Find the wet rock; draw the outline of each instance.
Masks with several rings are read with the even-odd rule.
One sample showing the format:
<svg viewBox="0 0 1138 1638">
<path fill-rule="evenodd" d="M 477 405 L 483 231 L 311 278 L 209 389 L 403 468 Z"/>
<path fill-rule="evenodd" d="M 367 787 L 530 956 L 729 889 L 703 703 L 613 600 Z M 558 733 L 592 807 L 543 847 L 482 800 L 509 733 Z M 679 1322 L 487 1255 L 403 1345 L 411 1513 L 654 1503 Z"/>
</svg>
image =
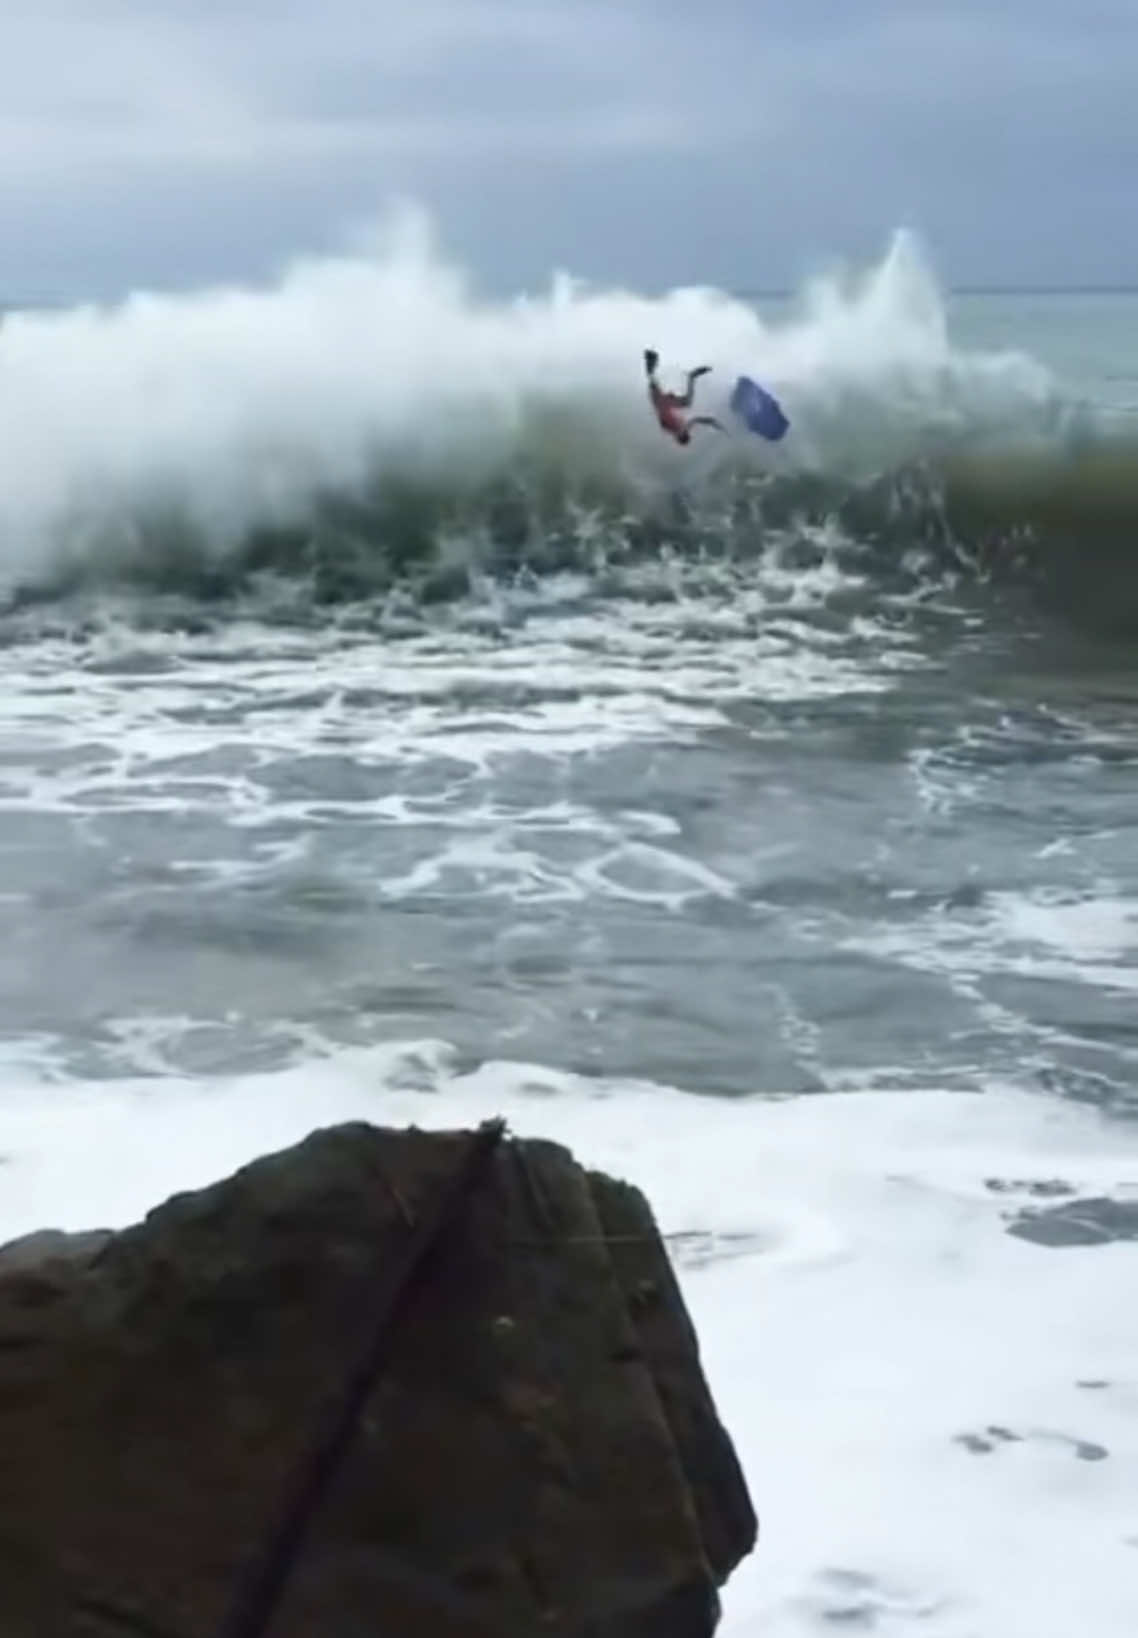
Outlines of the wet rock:
<svg viewBox="0 0 1138 1638">
<path fill-rule="evenodd" d="M 422 1632 L 426 1638 L 486 1638 L 543 1633 L 562 1638 L 704 1638 L 718 1623 L 717 1588 L 754 1543 L 756 1526 L 745 1482 L 702 1375 L 695 1335 L 646 1202 L 636 1190 L 582 1170 L 560 1146 L 505 1141 L 498 1147 L 390 1331 L 387 1357 L 301 1543 L 270 1628 L 275 1638 L 365 1638 Z M 324 1131 L 201 1192 L 176 1197 L 119 1235 L 33 1236 L 0 1251 L 0 1600 L 5 1638 L 215 1638 L 313 1453 L 376 1315 L 384 1280 L 430 1215 L 470 1144 L 469 1134 L 386 1131 L 359 1125 Z"/>
<path fill-rule="evenodd" d="M 1072 1200 L 1051 1209 L 1023 1212 L 1010 1223 L 1007 1233 L 1039 1245 L 1054 1248 L 1065 1248 L 1109 1243 L 1115 1241 L 1138 1239 L 1138 1201 L 1124 1202 L 1102 1197 Z"/>
<path fill-rule="evenodd" d="M 44 1230 L 29 1234 L 0 1247 L 0 1275 L 19 1269 L 43 1270 L 58 1260 L 69 1262 L 90 1261 L 112 1237 L 110 1231 L 98 1230 L 70 1234 L 55 1230 Z"/>
<path fill-rule="evenodd" d="M 990 1178 L 985 1180 L 985 1187 L 990 1191 L 996 1193 L 1026 1193 L 1039 1198 L 1059 1198 L 1073 1195 L 1077 1192 L 1073 1186 L 1060 1179 L 1035 1180 Z"/>
</svg>

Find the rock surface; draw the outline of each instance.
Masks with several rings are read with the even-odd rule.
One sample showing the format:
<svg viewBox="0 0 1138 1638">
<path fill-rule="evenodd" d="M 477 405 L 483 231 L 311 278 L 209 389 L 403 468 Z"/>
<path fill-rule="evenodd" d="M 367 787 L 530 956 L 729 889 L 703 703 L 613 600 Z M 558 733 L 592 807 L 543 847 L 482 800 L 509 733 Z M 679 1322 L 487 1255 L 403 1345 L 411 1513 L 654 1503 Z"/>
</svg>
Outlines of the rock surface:
<svg viewBox="0 0 1138 1638">
<path fill-rule="evenodd" d="M 1138 1201 L 1121 1201 L 1105 1197 L 1071 1199 L 1056 1207 L 1021 1212 L 1012 1220 L 1007 1233 L 1050 1249 L 1097 1245 L 1138 1239 Z"/>
<path fill-rule="evenodd" d="M 273 1638 L 507 1638 L 702 1638 L 718 1624 L 717 1587 L 754 1544 L 756 1525 L 746 1486 L 702 1374 L 694 1333 L 646 1201 L 635 1189 L 581 1169 L 564 1148 L 541 1142 L 502 1142 L 394 1329 L 390 1354 L 308 1531 L 271 1624 Z M 469 1134 L 382 1130 L 355 1124 L 318 1133 L 206 1190 L 172 1199 L 122 1234 L 34 1235 L 0 1251 L 0 1605 L 6 1638 L 214 1638 L 362 1348 L 383 1276 L 447 1184 L 469 1143 Z"/>
</svg>

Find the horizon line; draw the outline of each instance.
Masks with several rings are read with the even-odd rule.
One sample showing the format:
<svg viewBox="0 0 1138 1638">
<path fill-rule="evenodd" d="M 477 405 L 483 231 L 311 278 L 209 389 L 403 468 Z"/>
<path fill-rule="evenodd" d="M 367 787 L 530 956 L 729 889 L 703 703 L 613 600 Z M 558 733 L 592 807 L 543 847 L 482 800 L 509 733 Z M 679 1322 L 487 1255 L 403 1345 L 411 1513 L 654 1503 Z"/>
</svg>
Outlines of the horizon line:
<svg viewBox="0 0 1138 1638">
<path fill-rule="evenodd" d="M 942 287 L 947 296 L 994 295 L 1022 296 L 1041 295 L 1138 295 L 1138 281 L 1121 283 L 1035 284 L 1031 285 L 1008 283 L 975 283 L 947 284 Z M 777 298 L 791 297 L 799 293 L 801 287 L 793 286 L 739 288 L 734 293 L 742 299 L 751 299 L 756 297 Z"/>
<path fill-rule="evenodd" d="M 946 297 L 991 296 L 1105 296 L 1138 295 L 1138 281 L 1066 284 L 1058 283 L 1027 284 L 970 282 L 943 286 Z M 167 287 L 155 286 L 129 289 L 116 296 L 85 296 L 26 298 L 0 298 L 0 314 L 9 312 L 64 309 L 75 306 L 114 306 L 147 289 L 170 295 L 187 294 L 200 287 Z M 770 299 L 781 300 L 792 298 L 801 293 L 801 286 L 781 285 L 766 287 L 729 287 L 729 293 L 740 300 Z"/>
</svg>

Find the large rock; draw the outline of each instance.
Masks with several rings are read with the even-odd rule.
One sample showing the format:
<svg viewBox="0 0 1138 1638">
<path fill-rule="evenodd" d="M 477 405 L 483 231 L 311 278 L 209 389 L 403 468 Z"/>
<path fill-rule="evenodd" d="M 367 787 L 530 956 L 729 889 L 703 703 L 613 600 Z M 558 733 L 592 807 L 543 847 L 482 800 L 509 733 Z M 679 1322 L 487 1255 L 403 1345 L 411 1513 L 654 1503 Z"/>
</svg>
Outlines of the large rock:
<svg viewBox="0 0 1138 1638">
<path fill-rule="evenodd" d="M 525 1638 L 704 1638 L 718 1621 L 717 1587 L 755 1543 L 755 1521 L 742 1475 L 705 1385 L 694 1334 L 645 1199 L 636 1190 L 582 1170 L 562 1147 L 506 1140 L 497 1147 L 393 1324 L 388 1355 L 298 1548 L 271 1625 L 274 1638 Z M 384 1286 L 470 1148 L 470 1134 L 379 1130 L 358 1124 L 321 1132 L 209 1189 L 170 1200 L 136 1227 L 115 1235 L 37 1235 L 0 1251 L 0 1604 L 3 1638 L 216 1638 L 320 1439 L 383 1303 Z"/>
</svg>

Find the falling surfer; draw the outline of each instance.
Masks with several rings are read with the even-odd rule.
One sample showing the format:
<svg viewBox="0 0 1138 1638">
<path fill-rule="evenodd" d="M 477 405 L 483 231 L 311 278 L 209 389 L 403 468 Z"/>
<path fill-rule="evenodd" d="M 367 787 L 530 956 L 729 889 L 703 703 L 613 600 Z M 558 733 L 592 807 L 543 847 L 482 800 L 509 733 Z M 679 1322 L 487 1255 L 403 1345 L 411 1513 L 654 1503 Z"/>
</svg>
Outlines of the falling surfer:
<svg viewBox="0 0 1138 1638">
<path fill-rule="evenodd" d="M 709 426 L 724 433 L 726 429 L 712 416 L 686 416 L 680 413 L 693 405 L 695 382 L 702 376 L 710 372 L 710 366 L 701 366 L 688 372 L 686 392 L 682 395 L 663 391 L 656 379 L 656 371 L 659 361 L 658 353 L 648 348 L 644 353 L 644 362 L 650 400 L 661 429 L 681 445 L 687 445 L 691 439 L 691 429 L 697 426 Z"/>
</svg>

